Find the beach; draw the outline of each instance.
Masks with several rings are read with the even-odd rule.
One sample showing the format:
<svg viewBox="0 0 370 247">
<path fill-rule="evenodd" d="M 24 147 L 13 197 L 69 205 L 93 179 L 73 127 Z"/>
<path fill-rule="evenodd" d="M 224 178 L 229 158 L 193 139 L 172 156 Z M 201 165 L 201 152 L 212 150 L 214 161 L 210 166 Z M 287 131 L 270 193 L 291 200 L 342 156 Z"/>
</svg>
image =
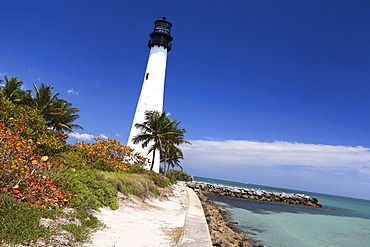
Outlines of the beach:
<svg viewBox="0 0 370 247">
<path fill-rule="evenodd" d="M 127 196 L 120 194 L 118 198 L 120 206 L 118 210 L 113 210 L 107 207 L 101 208 L 99 212 L 95 211 L 93 213 L 97 218 L 105 224 L 104 228 L 94 233 L 91 238 L 91 241 L 83 246 L 98 247 L 142 247 L 171 246 L 191 247 L 195 246 L 199 247 L 222 246 L 251 246 L 244 236 L 235 232 L 233 227 L 224 217 L 226 211 L 202 195 L 193 191 L 184 183 L 180 182 L 167 188 L 162 189 L 160 197 L 142 200 L 133 196 Z"/>
<path fill-rule="evenodd" d="M 83 246 L 98 247 L 128 247 L 139 247 L 176 246 L 182 236 L 182 234 L 188 207 L 188 199 L 186 186 L 181 184 L 176 184 L 163 190 L 160 197 L 150 199 L 142 200 L 133 196 L 128 197 L 122 194 L 119 195 L 119 204 L 120 206 L 118 210 L 112 210 L 107 207 L 100 208 L 100 212 L 93 212 L 106 226 L 105 228 L 94 233 L 91 238 L 91 242 Z"/>
</svg>

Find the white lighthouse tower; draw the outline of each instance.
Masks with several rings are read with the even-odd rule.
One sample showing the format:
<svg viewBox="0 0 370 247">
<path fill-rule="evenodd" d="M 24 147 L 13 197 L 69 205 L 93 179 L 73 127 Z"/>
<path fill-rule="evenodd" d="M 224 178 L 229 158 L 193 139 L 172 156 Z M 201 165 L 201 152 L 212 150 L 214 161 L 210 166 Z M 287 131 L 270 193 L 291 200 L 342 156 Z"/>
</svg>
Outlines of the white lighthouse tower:
<svg viewBox="0 0 370 247">
<path fill-rule="evenodd" d="M 154 30 L 149 36 L 151 38 L 148 43 L 148 48 L 150 48 L 150 52 L 144 77 L 144 79 L 140 95 L 132 125 L 127 145 L 135 149 L 136 152 L 140 152 L 143 156 L 148 158 L 151 162 L 152 154 L 148 155 L 148 147 L 144 149 L 141 147 L 141 143 L 137 144 L 133 144 L 132 139 L 134 137 L 140 133 L 139 129 L 135 128 L 135 123 L 143 123 L 146 110 L 147 111 L 163 111 L 164 88 L 167 54 L 171 49 L 172 45 L 170 42 L 174 39 L 171 35 L 171 30 L 172 24 L 163 17 L 162 20 L 158 20 L 154 22 Z M 153 170 L 158 173 L 159 171 L 160 157 L 156 153 L 153 168 Z M 146 168 L 149 169 L 150 165 Z"/>
</svg>

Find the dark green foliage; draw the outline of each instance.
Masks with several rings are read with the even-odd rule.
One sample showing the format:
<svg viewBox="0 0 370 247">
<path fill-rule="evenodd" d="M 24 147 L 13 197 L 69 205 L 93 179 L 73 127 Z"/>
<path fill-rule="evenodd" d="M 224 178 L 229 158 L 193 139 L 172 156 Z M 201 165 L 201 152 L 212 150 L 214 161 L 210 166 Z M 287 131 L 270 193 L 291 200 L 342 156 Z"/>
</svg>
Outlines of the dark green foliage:
<svg viewBox="0 0 370 247">
<path fill-rule="evenodd" d="M 40 225 L 40 219 L 44 217 L 50 218 L 56 212 L 49 210 L 43 210 L 39 208 L 33 207 L 27 204 L 18 202 L 9 194 L 0 194 L 0 245 L 5 243 L 28 242 L 33 242 L 40 238 L 48 239 L 53 233 L 50 229 Z"/>
<path fill-rule="evenodd" d="M 83 207 L 92 208 L 97 210 L 103 206 L 108 206 L 113 209 L 118 209 L 117 192 L 113 186 L 109 183 L 105 181 L 97 180 L 96 174 L 96 170 L 87 170 L 83 169 L 79 170 L 73 169 L 66 169 L 62 174 L 63 179 L 69 182 L 66 187 L 66 189 L 76 194 L 76 198 L 72 205 L 72 206 L 77 207 Z"/>
<path fill-rule="evenodd" d="M 102 158 L 99 158 L 93 162 L 92 167 L 95 169 L 103 171 L 114 171 L 114 166 L 110 163 L 106 161 L 106 160 Z"/>
<path fill-rule="evenodd" d="M 164 176 L 163 174 L 157 173 L 153 171 L 148 171 L 148 173 L 147 173 L 150 179 L 158 186 L 163 188 L 166 187 L 170 186 L 172 184 L 170 179 Z"/>
<path fill-rule="evenodd" d="M 167 175 L 169 175 L 169 174 L 173 176 L 175 176 L 175 178 L 179 181 L 191 181 L 191 176 L 188 174 L 182 171 L 178 170 L 170 170 Z"/>
<path fill-rule="evenodd" d="M 69 216 L 73 216 L 77 218 L 78 218 L 83 226 L 92 228 L 96 228 L 101 226 L 101 224 L 97 217 L 85 211 L 86 210 L 77 209 L 76 212 L 73 213 Z"/>
<path fill-rule="evenodd" d="M 173 174 L 167 173 L 166 176 L 170 181 L 171 184 L 176 184 L 178 180 L 177 179 Z"/>
<path fill-rule="evenodd" d="M 59 226 L 61 227 L 61 228 L 68 231 L 72 233 L 75 240 L 76 241 L 80 242 L 85 241 L 89 238 L 89 236 L 84 227 L 74 224 L 67 224 Z"/>
</svg>

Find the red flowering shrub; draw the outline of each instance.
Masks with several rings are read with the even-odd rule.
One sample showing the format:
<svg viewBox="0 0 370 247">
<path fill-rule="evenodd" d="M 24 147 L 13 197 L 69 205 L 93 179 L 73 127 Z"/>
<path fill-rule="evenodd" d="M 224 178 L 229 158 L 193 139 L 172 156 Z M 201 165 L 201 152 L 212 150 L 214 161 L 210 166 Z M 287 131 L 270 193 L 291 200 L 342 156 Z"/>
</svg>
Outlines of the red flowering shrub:
<svg viewBox="0 0 370 247">
<path fill-rule="evenodd" d="M 58 170 L 61 167 L 56 163 L 50 162 L 49 158 L 42 152 L 44 146 L 48 146 L 48 151 L 59 150 L 63 149 L 65 144 L 53 134 L 52 130 L 48 130 L 43 119 L 36 111 L 31 108 L 24 112 L 24 107 L 15 105 L 7 101 L 0 97 L 0 193 L 11 192 L 18 200 L 42 207 L 62 207 L 68 204 L 72 197 L 66 192 L 62 192 L 61 187 L 64 182 L 57 178 Z"/>
</svg>

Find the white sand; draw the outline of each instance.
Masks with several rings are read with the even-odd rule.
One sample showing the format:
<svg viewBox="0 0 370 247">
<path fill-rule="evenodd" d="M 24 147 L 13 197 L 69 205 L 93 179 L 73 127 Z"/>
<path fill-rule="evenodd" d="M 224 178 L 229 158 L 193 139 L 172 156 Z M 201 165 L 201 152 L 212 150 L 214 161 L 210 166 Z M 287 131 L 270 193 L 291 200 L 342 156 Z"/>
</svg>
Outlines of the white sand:
<svg viewBox="0 0 370 247">
<path fill-rule="evenodd" d="M 184 226 L 188 205 L 186 188 L 182 184 L 173 185 L 173 191 L 167 193 L 168 197 L 151 200 L 146 200 L 143 202 L 132 196 L 129 200 L 121 194 L 119 200 L 120 208 L 117 210 L 112 210 L 107 207 L 102 208 L 100 212 L 95 213 L 99 220 L 103 221 L 108 227 L 93 234 L 91 239 L 93 243 L 84 246 L 105 247 L 145 247 L 168 246 L 176 246 L 173 240 L 173 232 L 176 228 Z"/>
</svg>

